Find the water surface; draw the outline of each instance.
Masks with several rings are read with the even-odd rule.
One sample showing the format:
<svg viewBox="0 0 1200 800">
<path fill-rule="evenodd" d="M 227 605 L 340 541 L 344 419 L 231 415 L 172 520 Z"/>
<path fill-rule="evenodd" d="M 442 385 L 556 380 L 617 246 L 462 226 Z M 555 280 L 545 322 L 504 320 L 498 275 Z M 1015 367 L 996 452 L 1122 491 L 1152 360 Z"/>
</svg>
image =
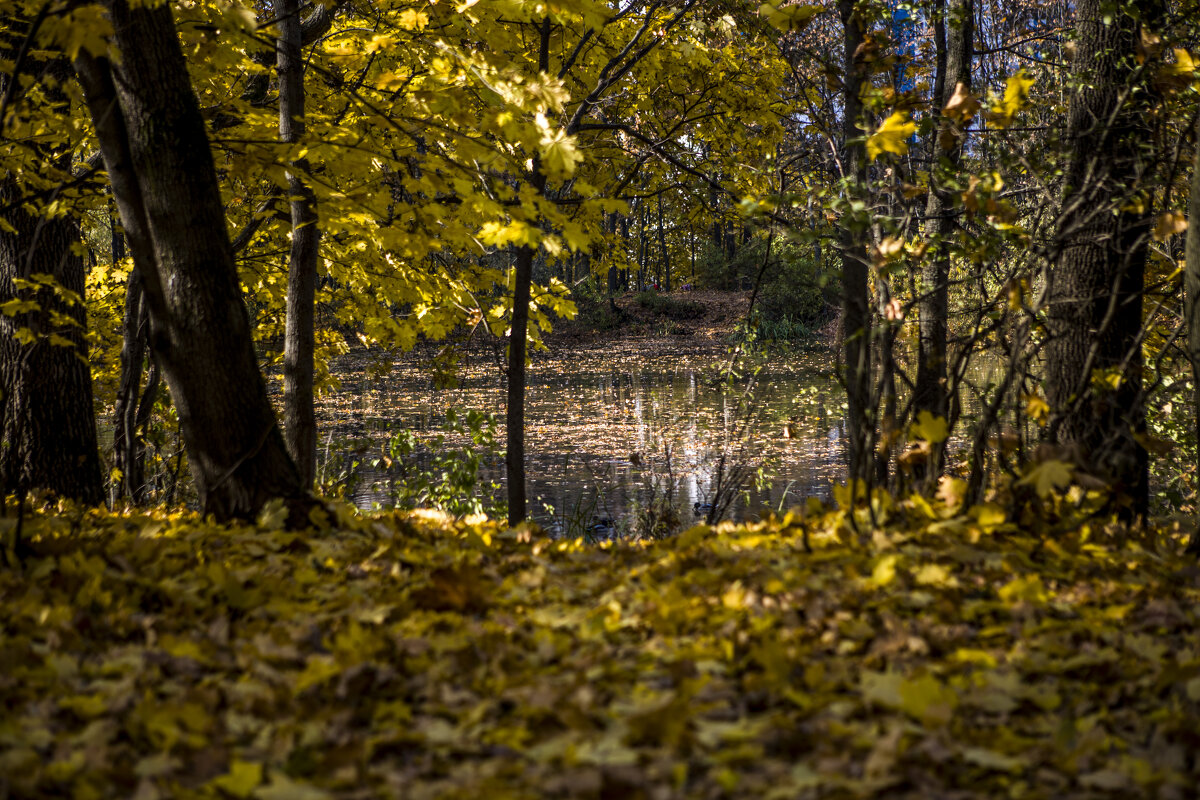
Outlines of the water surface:
<svg viewBox="0 0 1200 800">
<path fill-rule="evenodd" d="M 832 358 L 824 351 L 782 356 L 728 378 L 728 355 L 717 345 L 703 342 L 670 345 L 651 340 L 578 347 L 536 356 L 528 372 L 526 436 L 529 513 L 535 520 L 561 534 L 608 533 L 600 526 L 610 520 L 623 531 L 646 526 L 653 514 L 666 525 L 689 525 L 698 518 L 694 506 L 731 499 L 727 517 L 741 520 L 798 503 L 808 496 L 829 499 L 831 483 L 844 471 L 846 443 L 841 390 L 832 375 Z M 439 433 L 448 409 L 490 411 L 503 418 L 504 389 L 501 371 L 492 358 L 477 355 L 460 370 L 458 388 L 438 390 L 416 357 L 403 358 L 382 378 L 372 378 L 369 357 L 359 354 L 334 365 L 343 388 L 322 403 L 325 471 L 343 470 L 353 473 L 352 500 L 361 507 L 388 506 L 395 472 L 378 461 L 392 432 L 406 428 L 430 438 Z M 483 483 L 504 485 L 504 464 L 492 459 L 484 469 Z"/>
</svg>

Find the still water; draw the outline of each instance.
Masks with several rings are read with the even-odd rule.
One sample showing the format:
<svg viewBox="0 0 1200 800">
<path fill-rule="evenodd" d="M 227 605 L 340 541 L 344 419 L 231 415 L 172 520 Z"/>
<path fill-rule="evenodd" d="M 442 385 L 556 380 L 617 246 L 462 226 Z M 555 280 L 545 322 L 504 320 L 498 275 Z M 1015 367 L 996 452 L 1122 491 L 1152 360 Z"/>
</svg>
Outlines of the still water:
<svg viewBox="0 0 1200 800">
<path fill-rule="evenodd" d="M 802 353 L 776 358 L 729 380 L 726 375 L 727 353 L 708 343 L 663 348 L 660 341 L 586 347 L 535 356 L 528 375 L 526 436 L 529 513 L 538 523 L 563 535 L 635 529 L 651 510 L 674 525 L 691 525 L 715 503 L 726 518 L 741 519 L 797 504 L 809 495 L 828 500 L 832 484 L 844 471 L 846 445 L 841 390 L 832 375 L 832 358 L 826 353 Z M 405 428 L 430 439 L 440 433 L 448 409 L 493 412 L 502 422 L 504 393 L 501 371 L 493 359 L 478 356 L 459 371 L 459 387 L 439 390 L 416 358 L 399 361 L 383 377 L 371 378 L 372 367 L 361 357 L 348 357 L 333 368 L 343 385 L 321 405 L 325 478 L 349 478 L 351 499 L 360 507 L 389 506 L 396 474 L 380 458 L 392 433 Z M 480 491 L 503 499 L 504 466 L 494 457 L 484 466 Z"/>
</svg>

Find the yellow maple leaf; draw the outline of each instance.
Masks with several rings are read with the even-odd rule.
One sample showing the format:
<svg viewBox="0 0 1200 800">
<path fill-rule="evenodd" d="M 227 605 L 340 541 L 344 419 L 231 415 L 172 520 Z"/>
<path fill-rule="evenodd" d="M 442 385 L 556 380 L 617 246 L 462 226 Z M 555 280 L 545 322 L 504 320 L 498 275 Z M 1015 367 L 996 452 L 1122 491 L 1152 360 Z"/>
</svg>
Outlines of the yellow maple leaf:
<svg viewBox="0 0 1200 800">
<path fill-rule="evenodd" d="M 942 443 L 948 436 L 948 426 L 944 417 L 934 415 L 927 411 L 921 411 L 918 416 L 918 421 L 912 424 L 910 428 L 910 434 L 915 438 L 922 439 L 932 444 Z"/>
<path fill-rule="evenodd" d="M 908 152 L 908 139 L 914 135 L 917 127 L 906 112 L 897 111 L 891 114 L 875 132 L 866 140 L 866 147 L 868 158 L 873 161 L 884 152 L 890 152 L 900 156 Z"/>
<path fill-rule="evenodd" d="M 1023 477 L 1016 484 L 1033 486 L 1039 498 L 1045 499 L 1052 491 L 1060 490 L 1069 484 L 1073 474 L 1073 466 L 1060 460 L 1049 459 L 1035 466 Z"/>
<path fill-rule="evenodd" d="M 993 103 L 990 117 L 992 122 L 996 127 L 1003 128 L 1010 126 L 1018 112 L 1024 108 L 1028 101 L 1029 91 L 1036 81 L 1022 68 L 1007 79 L 1003 96 Z"/>
</svg>

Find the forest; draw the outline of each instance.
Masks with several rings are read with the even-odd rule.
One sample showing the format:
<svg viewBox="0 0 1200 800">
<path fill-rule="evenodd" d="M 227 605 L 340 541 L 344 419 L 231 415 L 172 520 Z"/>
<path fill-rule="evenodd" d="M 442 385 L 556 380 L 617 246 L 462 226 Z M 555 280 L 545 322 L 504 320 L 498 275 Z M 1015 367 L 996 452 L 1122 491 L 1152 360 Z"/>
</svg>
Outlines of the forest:
<svg viewBox="0 0 1200 800">
<path fill-rule="evenodd" d="M 0 798 L 763 798 L 1196 797 L 1200 774 L 1200 231 L 1188 214 L 1200 205 L 1200 5 L 1188 0 L 11 0 L 0 6 Z"/>
</svg>

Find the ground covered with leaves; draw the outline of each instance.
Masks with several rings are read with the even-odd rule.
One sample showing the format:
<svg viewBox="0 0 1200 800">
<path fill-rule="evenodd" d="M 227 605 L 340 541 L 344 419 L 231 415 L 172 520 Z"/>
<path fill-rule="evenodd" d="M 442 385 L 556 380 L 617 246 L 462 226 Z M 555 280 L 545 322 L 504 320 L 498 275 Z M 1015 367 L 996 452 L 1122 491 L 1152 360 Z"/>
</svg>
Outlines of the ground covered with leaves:
<svg viewBox="0 0 1200 800">
<path fill-rule="evenodd" d="M 339 510 L 310 533 L 289 533 L 264 525 L 220 528 L 189 515 L 124 516 L 63 508 L 22 521 L 25 554 L 0 574 L 0 796 L 277 798 L 760 797 L 1194 797 L 1200 776 L 1200 573 L 1167 543 L 1106 538 L 1086 526 L 1046 539 L 1023 532 L 997 508 L 918 503 L 876 503 L 873 534 L 865 510 L 854 533 L 845 512 L 820 508 L 765 524 L 696 528 L 663 542 L 591 545 L 422 513 L 370 517 Z"/>
</svg>

